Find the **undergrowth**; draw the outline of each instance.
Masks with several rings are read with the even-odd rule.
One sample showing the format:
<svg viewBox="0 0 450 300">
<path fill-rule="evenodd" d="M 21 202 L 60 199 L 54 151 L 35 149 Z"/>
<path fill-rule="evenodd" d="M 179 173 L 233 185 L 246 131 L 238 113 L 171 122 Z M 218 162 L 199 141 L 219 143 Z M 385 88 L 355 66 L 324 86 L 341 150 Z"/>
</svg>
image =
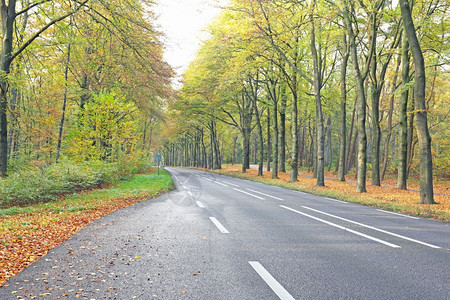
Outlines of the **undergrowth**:
<svg viewBox="0 0 450 300">
<path fill-rule="evenodd" d="M 102 189 L 87 190 L 80 193 L 67 195 L 57 201 L 35 204 L 28 207 L 11 207 L 4 209 L 0 209 L 0 254 L 0 287 L 10 278 L 47 253 L 47 251 L 59 245 L 78 230 L 95 220 L 114 211 L 133 204 L 150 199 L 174 188 L 173 181 L 167 171 L 161 170 L 159 176 L 155 174 L 157 170 L 151 169 L 146 172 L 129 176 L 128 180 L 122 181 Z"/>
<path fill-rule="evenodd" d="M 87 162 L 79 164 L 69 161 L 64 161 L 57 164 L 53 164 L 44 166 L 27 166 L 15 171 L 6 178 L 0 179 L 0 208 L 9 208 L 13 211 L 21 211 L 21 206 L 24 213 L 27 209 L 24 206 L 40 203 L 44 203 L 58 200 L 61 196 L 75 193 L 82 190 L 90 189 L 99 187 L 103 185 L 116 183 L 133 175 L 149 167 L 149 163 L 143 159 L 137 159 L 133 157 L 124 157 L 122 160 L 111 163 L 106 163 L 101 161 Z"/>
</svg>

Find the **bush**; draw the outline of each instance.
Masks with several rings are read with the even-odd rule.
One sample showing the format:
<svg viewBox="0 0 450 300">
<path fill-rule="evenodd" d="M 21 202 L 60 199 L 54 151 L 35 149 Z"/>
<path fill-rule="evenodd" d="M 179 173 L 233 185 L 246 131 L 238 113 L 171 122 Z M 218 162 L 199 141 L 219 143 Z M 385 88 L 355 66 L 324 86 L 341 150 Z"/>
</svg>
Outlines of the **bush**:
<svg viewBox="0 0 450 300">
<path fill-rule="evenodd" d="M 108 163 L 97 161 L 78 164 L 68 161 L 64 161 L 57 164 L 32 166 L 18 170 L 9 176 L 8 178 L 0 179 L 0 207 L 23 206 L 38 203 L 54 201 L 64 194 L 73 193 L 85 189 L 98 187 L 104 184 L 112 184 L 129 177 L 134 174 L 141 171 L 148 166 L 146 160 L 135 157 L 125 156 L 117 162 Z"/>
</svg>

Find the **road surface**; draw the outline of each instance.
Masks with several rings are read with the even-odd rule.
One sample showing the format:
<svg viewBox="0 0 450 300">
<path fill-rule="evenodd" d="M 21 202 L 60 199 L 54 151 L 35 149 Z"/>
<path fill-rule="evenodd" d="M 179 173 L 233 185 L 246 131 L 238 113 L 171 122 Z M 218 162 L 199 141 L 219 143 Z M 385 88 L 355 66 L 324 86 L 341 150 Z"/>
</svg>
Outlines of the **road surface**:
<svg viewBox="0 0 450 300">
<path fill-rule="evenodd" d="M 450 299 L 450 231 L 446 223 L 401 215 L 359 205 L 253 182 L 195 170 L 176 168 L 169 168 L 178 189 L 161 197 L 120 210 L 92 223 L 37 262 L 10 280 L 0 291 L 0 299 L 43 296 L 54 299 L 165 299 Z"/>
</svg>

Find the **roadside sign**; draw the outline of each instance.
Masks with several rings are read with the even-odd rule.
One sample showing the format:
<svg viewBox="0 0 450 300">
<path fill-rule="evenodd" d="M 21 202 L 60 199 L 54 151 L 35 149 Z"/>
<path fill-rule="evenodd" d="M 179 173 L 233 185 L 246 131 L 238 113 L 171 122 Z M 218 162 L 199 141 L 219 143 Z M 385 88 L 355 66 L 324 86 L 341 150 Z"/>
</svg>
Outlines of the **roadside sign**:
<svg viewBox="0 0 450 300">
<path fill-rule="evenodd" d="M 158 175 L 159 177 L 160 162 L 161 164 L 162 158 L 160 154 L 156 154 L 154 157 L 154 161 L 157 162 L 157 169 Z"/>
</svg>

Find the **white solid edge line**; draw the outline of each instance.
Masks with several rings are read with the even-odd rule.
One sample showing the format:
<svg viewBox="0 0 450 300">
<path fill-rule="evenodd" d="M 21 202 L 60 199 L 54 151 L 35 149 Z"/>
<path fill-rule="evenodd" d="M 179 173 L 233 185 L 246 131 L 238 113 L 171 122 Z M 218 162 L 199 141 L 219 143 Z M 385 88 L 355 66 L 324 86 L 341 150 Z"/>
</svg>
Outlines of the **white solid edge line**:
<svg viewBox="0 0 450 300">
<path fill-rule="evenodd" d="M 214 217 L 209 217 L 209 218 L 220 231 L 225 234 L 227 234 L 230 232 Z"/>
<path fill-rule="evenodd" d="M 276 294 L 281 300 L 295 300 L 273 276 L 258 262 L 256 261 L 249 261 L 249 263 L 253 268 L 259 275 L 268 285 Z"/>
<path fill-rule="evenodd" d="M 260 197 L 244 191 L 239 189 L 233 188 L 235 190 L 248 195 L 261 200 L 264 200 L 264 198 Z"/>
<path fill-rule="evenodd" d="M 249 190 L 249 191 L 263 195 L 277 200 L 283 201 L 285 200 L 278 197 L 266 194 L 249 188 L 246 189 Z"/>
<path fill-rule="evenodd" d="M 414 219 L 419 220 L 420 218 L 407 215 L 397 213 L 384 210 L 380 209 L 375 209 L 378 211 L 386 213 L 395 215 L 404 217 Z"/>
<path fill-rule="evenodd" d="M 239 187 L 241 186 L 234 184 L 227 181 L 222 180 L 222 182 L 223 182 L 232 186 Z"/>
<path fill-rule="evenodd" d="M 332 201 L 341 203 L 346 204 L 348 204 L 348 202 L 343 201 L 331 198 L 325 197 L 322 198 Z"/>
<path fill-rule="evenodd" d="M 195 201 L 198 207 L 202 208 L 206 208 L 205 207 L 200 201 Z"/>
<path fill-rule="evenodd" d="M 282 205 L 279 206 L 281 207 L 291 211 L 305 216 L 321 222 L 337 228 L 339 228 L 352 233 L 366 238 L 377 242 L 391 247 L 394 248 L 401 248 L 400 246 L 387 242 L 371 236 L 362 233 L 345 227 L 339 225 L 319 218 L 313 216 Z"/>
<path fill-rule="evenodd" d="M 406 237 L 399 234 L 394 233 L 384 230 L 368 225 L 367 225 L 354 221 L 344 218 L 337 216 L 324 212 L 311 208 L 304 206 L 302 206 L 303 208 L 317 212 L 328 216 L 332 217 L 358 225 L 364 227 L 377 231 L 393 236 L 407 240 L 413 242 L 437 249 L 440 249 L 441 247 L 423 242 L 421 241 Z"/>
</svg>

